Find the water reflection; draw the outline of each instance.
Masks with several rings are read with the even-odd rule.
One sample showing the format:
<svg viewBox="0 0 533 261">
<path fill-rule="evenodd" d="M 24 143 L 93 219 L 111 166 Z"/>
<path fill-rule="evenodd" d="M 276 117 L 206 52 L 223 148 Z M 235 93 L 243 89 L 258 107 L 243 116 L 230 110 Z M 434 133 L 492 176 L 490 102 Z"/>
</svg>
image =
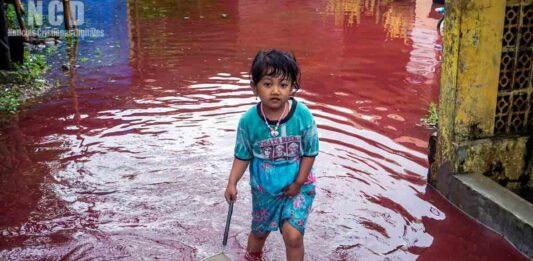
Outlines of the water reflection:
<svg viewBox="0 0 533 261">
<path fill-rule="evenodd" d="M 376 24 L 382 24 L 388 39 L 398 39 L 408 40 L 408 33 L 414 26 L 414 1 L 371 0 L 327 0 L 325 10 L 325 17 L 333 16 L 335 26 L 348 27 L 357 26 L 361 24 L 361 20 L 363 16 L 370 17 L 374 17 Z"/>
<path fill-rule="evenodd" d="M 395 39 L 397 38 L 407 40 L 408 34 L 414 27 L 415 17 L 414 18 L 415 11 L 413 7 L 413 2 L 409 3 L 404 1 L 396 1 L 391 3 L 390 7 L 391 8 L 384 13 L 384 26 L 387 33 L 387 39 Z"/>
</svg>

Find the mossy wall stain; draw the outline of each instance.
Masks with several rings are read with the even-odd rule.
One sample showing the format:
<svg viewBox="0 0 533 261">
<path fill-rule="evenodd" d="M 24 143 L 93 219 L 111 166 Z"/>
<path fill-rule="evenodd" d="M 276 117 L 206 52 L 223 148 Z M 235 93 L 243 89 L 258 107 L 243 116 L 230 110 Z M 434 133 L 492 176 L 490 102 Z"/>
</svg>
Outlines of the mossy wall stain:
<svg viewBox="0 0 533 261">
<path fill-rule="evenodd" d="M 437 185 L 439 167 L 452 162 L 454 173 L 484 175 L 515 191 L 525 187 L 533 189 L 532 171 L 524 171 L 533 167 L 524 165 L 526 150 L 526 136 L 498 136 L 494 133 L 501 58 L 506 7 L 510 1 L 498 0 L 458 0 L 447 2 L 443 44 L 443 59 L 440 83 L 439 128 L 436 145 L 435 161 L 431 164 L 428 180 L 431 184 Z"/>
</svg>

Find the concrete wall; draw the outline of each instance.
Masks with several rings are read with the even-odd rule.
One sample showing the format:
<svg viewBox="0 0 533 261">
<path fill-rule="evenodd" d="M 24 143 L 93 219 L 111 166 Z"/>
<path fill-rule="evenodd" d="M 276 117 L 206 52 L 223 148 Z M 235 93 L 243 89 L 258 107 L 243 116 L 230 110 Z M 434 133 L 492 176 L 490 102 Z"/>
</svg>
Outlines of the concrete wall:
<svg viewBox="0 0 533 261">
<path fill-rule="evenodd" d="M 452 173 L 462 173 L 486 176 L 515 191 L 524 186 L 533 189 L 530 171 L 525 172 L 526 134 L 533 131 L 532 125 L 517 132 L 498 133 L 495 121 L 505 116 L 506 124 L 512 124 L 510 114 L 516 115 L 512 98 L 522 93 L 530 99 L 531 105 L 521 112 L 533 116 L 533 89 L 530 76 L 529 85 L 522 89 L 504 92 L 500 80 L 502 73 L 502 52 L 512 52 L 513 49 L 503 44 L 504 34 L 510 25 L 507 16 L 508 6 L 516 6 L 527 17 L 519 20 L 526 23 L 532 19 L 525 19 L 533 15 L 526 5 L 532 5 L 533 1 L 475 0 L 457 0 L 447 4 L 443 44 L 443 59 L 440 92 L 439 115 L 439 132 L 437 140 L 436 161 L 430 168 L 429 180 L 434 186 L 438 181 L 439 166 L 450 164 Z M 517 24 L 518 31 L 533 25 Z M 531 50 L 531 45 L 523 47 L 516 44 L 516 48 Z M 505 112 L 501 110 L 503 98 L 511 104 L 504 104 Z M 513 130 L 508 125 L 507 130 Z"/>
</svg>

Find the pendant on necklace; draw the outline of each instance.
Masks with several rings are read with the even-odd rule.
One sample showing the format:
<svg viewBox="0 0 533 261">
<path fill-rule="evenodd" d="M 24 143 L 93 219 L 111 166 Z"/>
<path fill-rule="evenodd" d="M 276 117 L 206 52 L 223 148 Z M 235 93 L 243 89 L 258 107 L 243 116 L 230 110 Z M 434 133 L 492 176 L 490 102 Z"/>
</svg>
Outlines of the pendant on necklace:
<svg viewBox="0 0 533 261">
<path fill-rule="evenodd" d="M 280 116 L 280 117 L 277 122 L 275 127 L 274 128 L 270 127 L 270 126 L 265 115 L 263 107 L 261 102 L 261 112 L 264 118 L 265 122 L 265 124 L 270 131 L 270 133 L 272 137 L 276 137 L 279 135 L 278 128 L 284 115 L 285 115 L 287 108 L 287 103 L 285 103 L 284 109 Z"/>
</svg>

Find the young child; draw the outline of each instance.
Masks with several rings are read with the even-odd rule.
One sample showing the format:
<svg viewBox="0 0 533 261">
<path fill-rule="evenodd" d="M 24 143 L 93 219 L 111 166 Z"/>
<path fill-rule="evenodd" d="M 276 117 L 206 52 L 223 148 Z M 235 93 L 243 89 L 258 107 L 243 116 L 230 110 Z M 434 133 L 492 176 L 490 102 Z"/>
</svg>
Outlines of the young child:
<svg viewBox="0 0 533 261">
<path fill-rule="evenodd" d="M 315 194 L 315 178 L 311 172 L 312 167 L 319 150 L 316 124 L 310 111 L 306 106 L 292 97 L 299 88 L 300 71 L 293 54 L 275 50 L 257 52 L 251 68 L 251 86 L 255 95 L 259 97 L 260 102 L 244 113 L 239 122 L 233 164 L 225 194 L 226 201 L 235 201 L 237 197 L 237 184 L 249 164 L 250 180 L 253 206 L 251 232 L 248 239 L 246 258 L 250 260 L 262 260 L 262 250 L 269 233 L 280 228 L 286 248 L 287 260 L 303 260 L 304 254 L 303 236 L 307 219 Z"/>
</svg>

